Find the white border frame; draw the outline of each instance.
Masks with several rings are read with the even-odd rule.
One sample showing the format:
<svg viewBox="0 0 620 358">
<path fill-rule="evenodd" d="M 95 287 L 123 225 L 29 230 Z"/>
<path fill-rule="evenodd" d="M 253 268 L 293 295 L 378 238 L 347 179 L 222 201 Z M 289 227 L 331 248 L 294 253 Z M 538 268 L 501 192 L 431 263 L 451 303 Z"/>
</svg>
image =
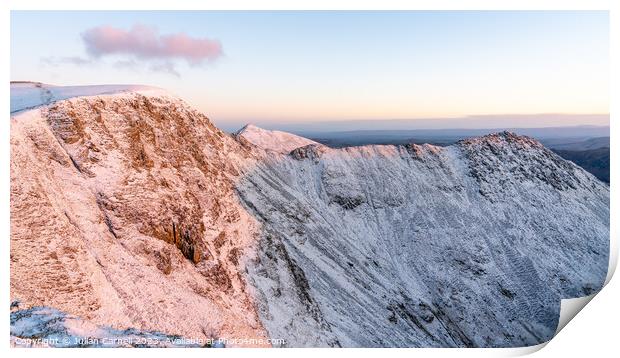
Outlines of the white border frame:
<svg viewBox="0 0 620 358">
<path fill-rule="evenodd" d="M 400 1 L 395 0 L 370 1 L 320 0 L 311 1 L 271 0 L 256 1 L 248 0 L 216 0 L 212 1 L 182 0 L 152 0 L 148 1 L 100 0 L 81 1 L 77 0 L 7 0 L 1 4 L 0 27 L 1 42 L 4 49 L 0 58 L 0 79 L 5 85 L 0 87 L 0 110 L 8 115 L 0 122 L 2 139 L 0 147 L 2 162 L 0 169 L 0 196 L 3 200 L 0 209 L 0 224 L 4 240 L 0 246 L 5 268 L 2 272 L 2 292 L 7 305 L 9 301 L 9 230 L 10 158 L 9 154 L 10 124 L 9 120 L 10 42 L 10 10 L 327 10 L 610 10 L 610 58 L 611 62 L 610 109 L 611 142 L 620 137 L 615 123 L 619 107 L 618 87 L 620 74 L 618 70 L 620 39 L 619 32 L 620 2 L 597 0 L 525 0 L 517 1 L 479 0 L 427 0 Z M 617 349 L 617 329 L 619 317 L 620 285 L 617 278 L 602 290 L 575 320 L 571 323 L 538 354 L 545 356 L 556 356 L 612 352 Z M 78 355 L 129 354 L 164 356 L 172 354 L 194 355 L 215 354 L 240 354 L 247 353 L 253 356 L 282 355 L 312 355 L 321 354 L 334 355 L 349 354 L 354 355 L 387 354 L 399 356 L 445 356 L 457 353 L 462 356 L 499 356 L 527 354 L 535 349 L 406 349 L 372 350 L 364 349 L 328 350 L 308 349 L 291 351 L 291 349 L 213 350 L 206 351 L 197 349 L 180 351 L 160 350 L 115 351 L 96 349 L 85 350 L 41 349 L 10 349 L 11 356 L 29 356 L 33 354 L 44 354 L 54 356 Z M 615 188 L 615 182 L 620 179 L 615 161 L 619 157 L 620 146 L 612 145 L 611 150 L 611 223 L 612 254 L 616 259 L 608 277 L 610 279 L 617 263 L 619 233 L 617 219 L 620 215 L 618 203 L 618 192 Z M 5 338 L 4 348 L 9 349 L 9 324 L 4 324 L 0 336 Z"/>
</svg>

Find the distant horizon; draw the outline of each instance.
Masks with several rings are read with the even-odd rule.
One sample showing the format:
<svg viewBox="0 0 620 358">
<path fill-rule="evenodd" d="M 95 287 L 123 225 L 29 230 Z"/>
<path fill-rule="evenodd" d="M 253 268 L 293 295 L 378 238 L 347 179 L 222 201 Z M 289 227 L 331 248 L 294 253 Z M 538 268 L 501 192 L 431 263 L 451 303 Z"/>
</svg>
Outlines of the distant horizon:
<svg viewBox="0 0 620 358">
<path fill-rule="evenodd" d="M 220 121 L 209 114 L 202 112 L 219 128 L 229 133 L 234 133 L 247 125 L 252 124 L 265 129 L 287 131 L 298 133 L 360 132 L 369 131 L 377 132 L 382 131 L 476 131 L 494 131 L 516 129 L 588 128 L 610 128 L 610 113 L 585 113 L 581 114 L 561 113 L 505 114 L 475 114 L 458 117 L 444 117 L 393 119 L 371 119 L 365 118 L 355 119 L 288 121 L 249 120 L 227 121 Z M 32 80 L 10 80 L 11 85 L 29 84 L 42 85 L 49 87 L 100 87 L 104 86 L 117 87 L 158 87 L 141 84 L 115 84 L 63 85 Z M 537 125 L 536 122 L 543 122 L 543 125 Z"/>
<path fill-rule="evenodd" d="M 610 128 L 609 114 L 590 113 L 586 114 L 566 114 L 558 113 L 536 114 L 471 115 L 461 117 L 393 119 L 357 119 L 302 121 L 250 121 L 220 122 L 215 118 L 210 118 L 207 112 L 208 117 L 219 128 L 227 132 L 234 132 L 249 124 L 255 125 L 264 129 L 300 132 L 339 132 L 374 131 L 391 131 L 402 130 L 411 131 L 468 130 L 534 129 L 573 128 Z M 553 117 L 553 122 L 543 125 L 533 125 L 533 121 L 539 121 L 542 116 L 544 120 L 550 121 Z M 485 122 L 474 123 L 470 121 L 485 118 Z M 569 118 L 578 121 L 571 123 L 565 123 Z M 591 122 L 577 122 L 580 120 L 588 120 Z M 596 123 L 590 123 L 595 119 Z"/>
</svg>

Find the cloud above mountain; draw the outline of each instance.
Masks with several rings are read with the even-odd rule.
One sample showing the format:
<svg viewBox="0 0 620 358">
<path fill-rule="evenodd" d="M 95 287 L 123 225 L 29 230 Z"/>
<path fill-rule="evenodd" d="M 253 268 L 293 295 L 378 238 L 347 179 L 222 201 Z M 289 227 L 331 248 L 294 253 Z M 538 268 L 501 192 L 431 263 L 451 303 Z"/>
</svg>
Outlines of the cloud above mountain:
<svg viewBox="0 0 620 358">
<path fill-rule="evenodd" d="M 84 31 L 81 35 L 87 56 L 68 56 L 60 57 L 56 56 L 42 57 L 39 62 L 45 66 L 57 67 L 65 64 L 77 66 L 111 64 L 114 68 L 126 70 L 158 72 L 180 77 L 180 73 L 177 69 L 177 65 L 182 62 L 194 67 L 203 65 L 216 60 L 223 55 L 221 43 L 216 39 L 193 37 L 185 33 L 161 34 L 156 27 L 136 24 L 128 30 L 106 25 L 94 27 Z M 111 63 L 104 59 L 111 57 Z"/>
<path fill-rule="evenodd" d="M 137 24 L 128 30 L 107 26 L 94 27 L 85 31 L 82 36 L 87 52 L 94 57 L 100 57 L 108 55 L 125 55 L 141 59 L 164 60 L 183 60 L 192 65 L 197 65 L 219 58 L 222 54 L 222 47 L 220 42 L 213 39 L 192 37 L 184 33 L 167 34 L 163 35 L 154 27 Z"/>
</svg>

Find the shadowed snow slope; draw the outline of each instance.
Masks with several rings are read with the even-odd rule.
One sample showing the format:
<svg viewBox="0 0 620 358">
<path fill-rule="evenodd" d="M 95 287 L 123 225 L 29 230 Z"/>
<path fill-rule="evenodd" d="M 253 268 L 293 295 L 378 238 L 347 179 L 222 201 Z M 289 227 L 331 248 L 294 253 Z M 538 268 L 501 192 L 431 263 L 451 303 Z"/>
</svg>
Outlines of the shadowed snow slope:
<svg viewBox="0 0 620 358">
<path fill-rule="evenodd" d="M 353 147 L 344 149 L 298 148 L 289 155 L 268 159 L 242 180 L 239 191 L 247 205 L 265 225 L 259 259 L 250 276 L 258 288 L 262 322 L 271 334 L 304 337 L 307 325 L 302 318 L 317 322 L 313 331 L 342 346 L 519 346 L 536 344 L 550 339 L 557 325 L 560 298 L 588 295 L 602 286 L 607 271 L 609 230 L 609 188 L 584 171 L 529 139 L 504 133 L 474 139 L 444 148 L 427 145 Z M 298 302 L 298 307 L 286 302 Z"/>
<path fill-rule="evenodd" d="M 120 330 L 109 327 L 95 325 L 78 317 L 71 316 L 52 308 L 44 307 L 33 307 L 28 309 L 11 312 L 11 345 L 18 347 L 144 347 L 200 347 L 201 345 L 195 342 L 191 342 L 181 337 L 162 334 L 157 332 L 141 331 L 133 329 Z"/>
<path fill-rule="evenodd" d="M 132 328 L 191 338 L 284 338 L 287 346 L 367 346 L 408 347 L 533 345 L 551 339 L 557 324 L 561 298 L 585 296 L 601 288 L 607 271 L 609 244 L 609 188 L 575 165 L 558 157 L 534 140 L 506 132 L 472 139 L 444 148 L 427 145 L 373 146 L 333 149 L 291 134 L 249 126 L 234 136 L 226 135 L 181 100 L 159 91 L 124 91 L 115 94 L 78 96 L 14 115 L 11 119 L 11 299 L 22 301 L 23 307 L 50 306 L 95 324 L 120 329 Z"/>
</svg>

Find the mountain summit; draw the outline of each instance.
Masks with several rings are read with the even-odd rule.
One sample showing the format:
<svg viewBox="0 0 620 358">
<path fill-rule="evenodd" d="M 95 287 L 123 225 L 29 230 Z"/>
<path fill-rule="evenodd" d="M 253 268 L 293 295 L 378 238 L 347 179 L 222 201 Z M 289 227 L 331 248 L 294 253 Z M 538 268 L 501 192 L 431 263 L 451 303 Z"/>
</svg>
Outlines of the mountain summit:
<svg viewBox="0 0 620 358">
<path fill-rule="evenodd" d="M 265 150 L 278 152 L 283 154 L 288 153 L 297 148 L 311 144 L 320 145 L 320 144 L 309 139 L 298 136 L 287 132 L 267 130 L 263 129 L 252 124 L 248 124 L 234 134 L 237 138 L 241 137 L 260 148 Z"/>
<path fill-rule="evenodd" d="M 67 321 L 86 321 L 94 327 L 113 327 L 115 335 L 139 330 L 193 338 L 247 339 L 234 345 L 381 347 L 508 347 L 532 345 L 550 340 L 556 330 L 561 299 L 588 295 L 602 288 L 607 270 L 609 246 L 609 187 L 569 161 L 565 161 L 534 140 L 507 132 L 469 139 L 445 148 L 428 145 L 382 146 L 376 145 L 335 149 L 295 135 L 249 125 L 233 136 L 224 133 L 185 102 L 165 92 L 130 88 L 101 92 L 55 89 L 54 99 L 37 102 L 11 95 L 25 105 L 11 117 L 11 299 L 23 319 L 28 313 L 78 316 Z M 27 337 L 23 322 L 12 324 L 12 336 Z M 31 308 L 36 306 L 49 306 L 49 311 Z"/>
</svg>

